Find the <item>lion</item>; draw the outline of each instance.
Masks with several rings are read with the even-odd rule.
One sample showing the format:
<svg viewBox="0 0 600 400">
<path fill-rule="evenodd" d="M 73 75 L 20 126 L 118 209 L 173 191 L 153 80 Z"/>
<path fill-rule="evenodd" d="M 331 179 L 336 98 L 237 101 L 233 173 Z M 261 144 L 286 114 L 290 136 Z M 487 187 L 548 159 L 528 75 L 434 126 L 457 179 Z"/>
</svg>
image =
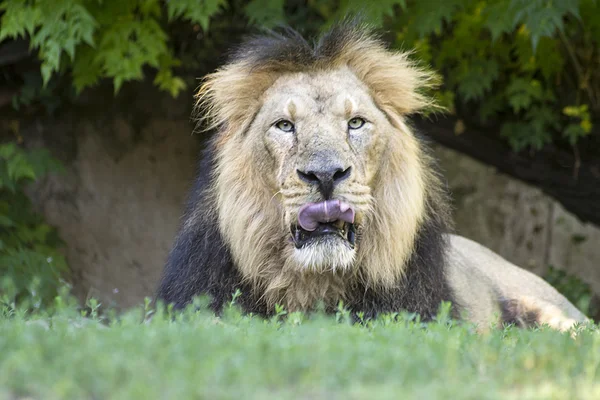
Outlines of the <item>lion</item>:
<svg viewBox="0 0 600 400">
<path fill-rule="evenodd" d="M 272 315 L 277 304 L 289 311 L 309 312 L 319 306 L 332 313 L 341 303 L 354 314 L 372 318 L 381 313 L 406 311 L 419 314 L 424 321 L 435 317 L 442 302 L 452 303 L 452 315 L 484 328 L 509 322 L 524 327 L 545 324 L 562 331 L 588 319 L 572 303 L 542 279 L 516 266 L 481 245 L 452 233 L 447 191 L 424 139 L 411 127 L 408 117 L 436 106 L 426 91 L 436 86 L 435 74 L 411 61 L 408 53 L 390 50 L 375 31 L 362 23 L 338 23 L 312 45 L 293 30 L 250 38 L 234 52 L 230 62 L 206 77 L 197 94 L 197 108 L 201 127 L 215 132 L 202 156 L 183 222 L 167 261 L 156 298 L 181 309 L 197 295 L 208 294 L 217 313 L 238 289 L 242 293 L 236 301 L 246 312 L 266 316 Z"/>
</svg>

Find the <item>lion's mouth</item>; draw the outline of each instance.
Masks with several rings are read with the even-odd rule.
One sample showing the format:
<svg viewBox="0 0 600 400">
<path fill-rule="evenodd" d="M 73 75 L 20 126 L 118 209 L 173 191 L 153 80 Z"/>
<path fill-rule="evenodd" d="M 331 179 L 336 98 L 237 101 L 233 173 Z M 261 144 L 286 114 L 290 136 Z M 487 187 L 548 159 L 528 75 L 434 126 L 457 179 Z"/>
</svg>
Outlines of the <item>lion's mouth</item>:
<svg viewBox="0 0 600 400">
<path fill-rule="evenodd" d="M 301 207 L 298 213 L 298 224 L 291 227 L 296 248 L 301 248 L 312 242 L 328 237 L 334 238 L 338 237 L 346 241 L 351 248 L 354 248 L 356 237 L 356 230 L 354 222 L 354 218 L 355 214 L 353 208 L 348 204 L 339 200 L 328 200 L 317 203 L 308 203 Z"/>
<path fill-rule="evenodd" d="M 299 249 L 304 247 L 311 243 L 327 237 L 338 237 L 346 241 L 351 248 L 354 248 L 356 237 L 356 233 L 355 224 L 347 223 L 343 221 L 336 221 L 332 223 L 320 223 L 316 229 L 312 231 L 307 231 L 297 225 L 292 225 L 292 231 L 294 235 L 294 240 L 295 247 Z"/>
</svg>

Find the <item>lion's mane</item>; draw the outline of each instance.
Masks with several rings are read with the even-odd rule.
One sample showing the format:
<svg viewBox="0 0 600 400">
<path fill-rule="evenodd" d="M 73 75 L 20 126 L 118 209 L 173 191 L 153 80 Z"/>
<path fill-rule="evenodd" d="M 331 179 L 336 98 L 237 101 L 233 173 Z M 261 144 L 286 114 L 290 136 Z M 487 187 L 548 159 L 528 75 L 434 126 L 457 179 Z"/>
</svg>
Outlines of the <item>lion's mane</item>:
<svg viewBox="0 0 600 400">
<path fill-rule="evenodd" d="M 411 62 L 405 53 L 390 51 L 370 29 L 356 23 L 342 23 L 333 28 L 312 46 L 294 31 L 253 38 L 244 43 L 225 66 L 207 77 L 197 95 L 200 123 L 216 131 L 201 157 L 196 180 L 184 217 L 184 221 L 169 256 L 157 297 L 178 307 L 186 306 L 195 295 L 209 294 L 217 312 L 238 288 L 242 293 L 237 302 L 247 311 L 269 316 L 277 302 L 291 309 L 309 310 L 322 300 L 330 310 L 341 300 L 352 310 L 370 316 L 383 312 L 407 310 L 428 319 L 436 313 L 441 301 L 452 301 L 453 297 L 445 276 L 445 243 L 443 234 L 449 229 L 445 192 L 422 140 L 406 123 L 405 116 L 416 113 L 431 104 L 421 90 L 434 83 L 432 75 Z M 252 174 L 252 159 L 234 138 L 243 135 L 261 106 L 261 95 L 279 78 L 288 74 L 332 69 L 348 68 L 366 84 L 378 107 L 385 112 L 393 126 L 400 131 L 386 154 L 373 196 L 373 216 L 363 230 L 362 243 L 352 273 L 305 274 L 286 269 L 286 235 L 273 194 L 266 189 L 262 179 Z"/>
</svg>

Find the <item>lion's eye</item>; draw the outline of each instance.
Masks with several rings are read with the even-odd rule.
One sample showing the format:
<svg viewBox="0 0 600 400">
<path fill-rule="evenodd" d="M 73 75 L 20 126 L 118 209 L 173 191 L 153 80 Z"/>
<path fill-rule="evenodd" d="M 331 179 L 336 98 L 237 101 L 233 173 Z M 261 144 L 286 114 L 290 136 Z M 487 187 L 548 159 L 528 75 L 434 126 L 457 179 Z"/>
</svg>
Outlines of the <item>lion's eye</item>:
<svg viewBox="0 0 600 400">
<path fill-rule="evenodd" d="M 293 132 L 295 128 L 294 125 L 294 124 L 289 121 L 285 120 L 280 120 L 282 121 L 277 122 L 275 126 L 279 129 L 285 132 Z"/>
<path fill-rule="evenodd" d="M 362 127 L 365 123 L 365 120 L 359 117 L 354 117 L 356 118 L 353 118 L 348 121 L 348 125 L 349 129 L 358 129 Z"/>
</svg>

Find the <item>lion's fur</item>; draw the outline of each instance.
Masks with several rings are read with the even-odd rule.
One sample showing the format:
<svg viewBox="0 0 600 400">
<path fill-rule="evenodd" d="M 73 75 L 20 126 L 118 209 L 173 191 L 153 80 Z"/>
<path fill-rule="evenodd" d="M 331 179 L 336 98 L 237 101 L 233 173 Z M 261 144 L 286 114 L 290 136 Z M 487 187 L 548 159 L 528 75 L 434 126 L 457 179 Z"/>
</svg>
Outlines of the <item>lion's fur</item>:
<svg viewBox="0 0 600 400">
<path fill-rule="evenodd" d="M 379 107 L 384 110 L 400 134 L 393 136 L 388 150 L 381 156 L 384 161 L 372 199 L 377 206 L 363 234 L 364 241 L 355 261 L 364 267 L 360 272 L 370 285 L 392 287 L 401 278 L 407 261 L 412 253 L 418 230 L 427 214 L 427 201 L 438 202 L 436 188 L 440 187 L 437 177 L 431 174 L 430 162 L 419 143 L 403 120 L 405 114 L 418 112 L 433 103 L 420 92 L 434 81 L 432 74 L 411 62 L 406 53 L 389 51 L 377 38 L 362 27 L 355 26 L 342 32 L 332 31 L 313 48 L 297 36 L 268 38 L 268 50 L 280 53 L 271 55 L 260 54 L 252 41 L 246 46 L 253 51 L 239 51 L 235 60 L 206 78 L 197 95 L 199 114 L 207 120 L 207 125 L 219 130 L 214 193 L 222 233 L 243 276 L 264 291 L 269 304 L 281 301 L 290 306 L 297 304 L 301 309 L 322 296 L 343 297 L 343 279 L 335 273 L 327 276 L 298 273 L 291 250 L 280 246 L 290 232 L 281 222 L 280 211 L 264 181 L 253 168 L 254 160 L 249 146 L 244 146 L 243 134 L 260 108 L 262 95 L 280 78 L 297 73 L 325 73 L 332 70 L 348 70 L 366 85 Z M 440 208 L 428 212 L 443 212 Z"/>
<path fill-rule="evenodd" d="M 448 233 L 450 226 L 445 190 L 423 140 L 408 125 L 406 118 L 434 105 L 423 91 L 435 84 L 434 75 L 411 61 L 407 53 L 388 50 L 377 36 L 362 25 L 344 23 L 336 26 L 312 46 L 293 31 L 254 38 L 245 43 L 225 66 L 206 77 L 197 94 L 197 115 L 201 126 L 216 131 L 203 157 L 183 225 L 169 258 L 158 295 L 163 300 L 183 306 L 195 295 L 207 293 L 214 297 L 213 306 L 218 310 L 236 288 L 244 293 L 238 301 L 248 311 L 269 315 L 278 303 L 290 310 L 309 310 L 322 301 L 331 310 L 341 300 L 354 311 L 374 315 L 380 312 L 406 310 L 419 313 L 426 319 L 434 316 L 441 301 L 454 301 L 455 310 L 464 307 L 467 312 L 481 312 L 464 293 L 454 294 L 451 284 L 463 292 L 468 278 L 447 272 Z M 289 139 L 297 141 L 294 158 L 303 162 L 320 149 L 313 142 L 335 152 L 344 146 L 344 139 L 328 137 L 322 131 L 330 110 L 314 110 L 302 103 L 302 97 L 286 100 L 285 93 L 301 94 L 319 104 L 321 96 L 345 94 L 342 111 L 350 119 L 357 99 L 372 101 L 379 119 L 373 131 L 385 139 L 366 154 L 352 154 L 356 177 L 346 182 L 335 195 L 355 206 L 360 240 L 355 251 L 338 246 L 336 252 L 326 247 L 295 249 L 290 243 L 290 222 L 297 220 L 297 209 L 305 203 L 322 200 L 315 191 L 291 179 L 296 175 L 296 167 L 274 161 L 290 155 L 263 143 L 265 117 L 274 103 L 293 121 L 295 114 L 310 111 L 308 119 L 325 121 L 307 134 L 320 136 Z M 284 149 L 286 135 L 277 145 Z"/>
</svg>

